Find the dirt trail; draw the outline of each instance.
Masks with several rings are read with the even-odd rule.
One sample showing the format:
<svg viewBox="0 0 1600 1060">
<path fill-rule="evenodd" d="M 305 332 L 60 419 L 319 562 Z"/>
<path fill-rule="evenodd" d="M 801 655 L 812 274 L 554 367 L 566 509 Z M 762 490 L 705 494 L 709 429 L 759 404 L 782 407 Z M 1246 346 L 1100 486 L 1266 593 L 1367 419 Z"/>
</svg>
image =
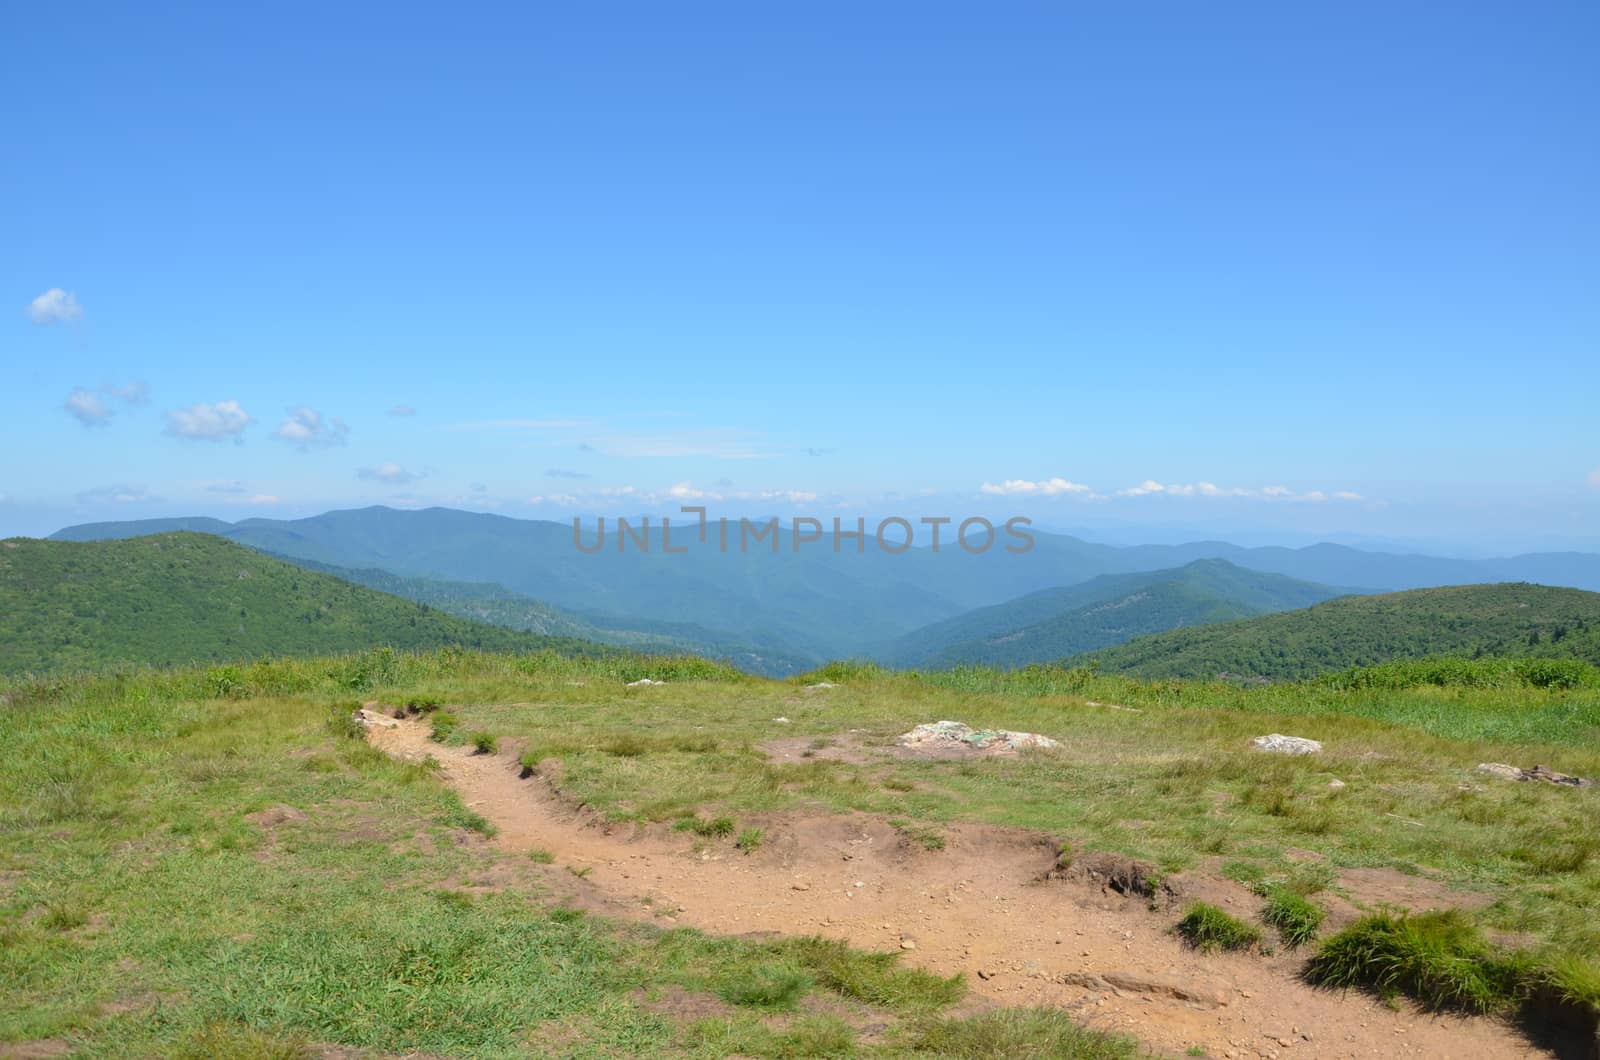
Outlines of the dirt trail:
<svg viewBox="0 0 1600 1060">
<path fill-rule="evenodd" d="M 651 828 L 609 833 L 560 801 L 541 778 L 522 779 L 513 755 L 481 755 L 431 742 L 426 725 L 409 720 L 369 731 L 374 744 L 397 757 L 434 757 L 468 806 L 499 827 L 494 843 L 508 851 L 548 850 L 560 864 L 593 869 L 586 879 L 607 896 L 609 913 L 723 933 L 824 934 L 869 949 L 903 949 L 906 961 L 944 974 L 965 973 L 976 996 L 1003 1005 L 1048 1005 L 1066 1009 L 1091 1028 L 1129 1033 L 1172 1056 L 1198 1045 L 1211 1057 L 1396 1057 L 1500 1058 L 1549 1055 L 1500 1022 L 1393 1010 L 1361 994 L 1315 990 L 1294 979 L 1300 957 L 1193 953 L 1168 932 L 1177 912 L 1159 912 L 1081 881 L 1040 880 L 1052 857 L 1035 836 L 981 825 L 952 828 L 943 851 L 923 851 L 885 823 L 863 816 L 788 817 L 768 824 L 767 841 L 749 857 L 724 840 L 699 851 L 691 836 Z"/>
</svg>

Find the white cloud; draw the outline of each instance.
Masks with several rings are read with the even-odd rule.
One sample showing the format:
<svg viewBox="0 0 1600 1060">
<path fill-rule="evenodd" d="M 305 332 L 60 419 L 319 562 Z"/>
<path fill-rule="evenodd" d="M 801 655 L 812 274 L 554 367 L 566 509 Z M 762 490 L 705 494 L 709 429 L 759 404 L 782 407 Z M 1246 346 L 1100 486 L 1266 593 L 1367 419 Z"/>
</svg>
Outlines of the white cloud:
<svg viewBox="0 0 1600 1060">
<path fill-rule="evenodd" d="M 553 495 L 537 495 L 529 497 L 527 503 L 534 505 L 542 505 L 549 504 L 561 506 L 573 506 L 579 503 L 577 497 L 569 494 L 557 494 Z"/>
<path fill-rule="evenodd" d="M 707 496 L 705 491 L 694 489 L 688 481 L 672 485 L 666 492 L 668 496 L 674 499 L 701 499 Z"/>
<path fill-rule="evenodd" d="M 114 414 L 112 410 L 99 394 L 82 387 L 73 388 L 62 407 L 86 427 L 106 426 Z"/>
<path fill-rule="evenodd" d="M 94 390 L 83 387 L 75 387 L 64 403 L 64 409 L 86 426 L 102 426 L 107 424 L 116 412 L 102 395 L 114 397 L 129 405 L 141 405 L 148 401 L 148 388 L 143 382 L 134 382 L 122 386 L 106 385 Z"/>
<path fill-rule="evenodd" d="M 397 463 L 388 462 L 375 467 L 365 467 L 358 470 L 357 477 L 363 480 L 380 482 L 390 484 L 404 484 L 416 481 L 424 477 L 422 473 L 410 471 Z"/>
<path fill-rule="evenodd" d="M 1012 496 L 1053 495 L 1068 494 L 1086 496 L 1092 495 L 1093 491 L 1088 486 L 1057 477 L 1046 480 L 1036 481 L 1017 479 L 1005 480 L 999 484 L 985 482 L 981 487 L 981 492 L 989 495 Z"/>
<path fill-rule="evenodd" d="M 114 484 L 97 487 L 78 493 L 75 498 L 80 504 L 129 504 L 159 501 L 161 498 L 151 495 L 143 485 Z"/>
<path fill-rule="evenodd" d="M 1152 494 L 1166 493 L 1168 488 L 1161 483 L 1147 479 L 1140 485 L 1117 491 L 1118 496 L 1134 497 Z"/>
<path fill-rule="evenodd" d="M 102 387 L 102 391 L 120 399 L 130 405 L 143 405 L 149 401 L 149 388 L 143 381 L 135 381 L 121 386 L 109 385 Z"/>
<path fill-rule="evenodd" d="M 1315 503 L 1322 503 L 1330 501 L 1360 501 L 1364 499 L 1361 494 L 1346 490 L 1336 491 L 1311 490 L 1301 493 L 1276 485 L 1255 489 L 1244 487 L 1219 487 L 1215 483 L 1204 481 L 1194 484 L 1163 484 L 1150 479 L 1137 486 L 1117 491 L 1116 496 L 1131 497 L 1158 495 L 1183 497 L 1198 496 L 1208 498 L 1248 498 Z"/>
<path fill-rule="evenodd" d="M 591 478 L 590 474 L 558 468 L 549 468 L 545 473 L 546 477 L 560 479 L 566 479 L 579 480 Z"/>
<path fill-rule="evenodd" d="M 239 480 L 209 481 L 200 485 L 205 492 L 225 494 L 242 494 L 248 492 L 248 487 L 245 482 Z"/>
<path fill-rule="evenodd" d="M 325 419 L 317 410 L 302 406 L 290 411 L 287 417 L 272 434 L 273 438 L 289 443 L 306 452 L 316 448 L 326 448 L 346 444 L 349 428 L 341 418 Z"/>
<path fill-rule="evenodd" d="M 418 410 L 410 405 L 404 404 L 396 404 L 388 410 L 388 415 L 398 417 L 408 417 L 416 415 Z"/>
<path fill-rule="evenodd" d="M 59 288 L 51 288 L 33 299 L 28 306 L 27 313 L 31 321 L 38 326 L 72 323 L 82 318 L 83 311 L 74 294 Z"/>
<path fill-rule="evenodd" d="M 168 433 L 185 439 L 218 442 L 231 438 L 237 443 L 242 441 L 241 434 L 254 420 L 237 400 L 226 400 L 212 404 L 199 403 L 184 409 L 166 412 Z"/>
</svg>

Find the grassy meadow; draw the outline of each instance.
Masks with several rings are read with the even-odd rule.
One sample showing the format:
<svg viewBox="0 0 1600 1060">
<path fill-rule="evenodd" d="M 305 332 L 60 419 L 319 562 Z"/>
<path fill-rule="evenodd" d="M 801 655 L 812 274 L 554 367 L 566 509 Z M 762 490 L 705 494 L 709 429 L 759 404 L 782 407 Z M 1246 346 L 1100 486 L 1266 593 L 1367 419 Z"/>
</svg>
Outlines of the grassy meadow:
<svg viewBox="0 0 1600 1060">
<path fill-rule="evenodd" d="M 786 683 L 753 678 L 699 659 L 491 655 L 449 649 L 112 675 L 0 685 L 6 752 L 0 760 L 0 1042 L 61 1041 L 84 1055 L 299 1056 L 332 1044 L 387 1052 L 493 1056 L 544 1050 L 563 1055 L 1131 1055 L 1129 1044 L 1079 1031 L 1058 1014 L 1028 1011 L 958 1019 L 948 1013 L 962 986 L 827 942 L 737 940 L 609 922 L 571 909 L 559 867 L 517 865 L 465 836 L 484 825 L 423 765 L 394 763 L 367 746 L 347 720 L 359 701 L 435 701 L 457 721 L 440 732 L 448 742 L 523 740 L 528 762 L 559 761 L 564 792 L 617 821 L 728 821 L 703 840 L 733 844 L 778 812 L 865 811 L 896 820 L 931 847 L 955 820 L 1021 826 L 1052 834 L 1072 849 L 1124 852 L 1171 872 L 1207 867 L 1261 888 L 1276 916 L 1315 935 L 1317 919 L 1290 899 L 1339 892 L 1341 870 L 1382 866 L 1482 896 L 1481 909 L 1444 925 L 1469 950 L 1484 932 L 1515 939 L 1520 952 L 1502 993 L 1538 978 L 1579 999 L 1600 1002 L 1600 839 L 1594 826 L 1600 791 L 1501 781 L 1472 772 L 1484 760 L 1600 776 L 1600 695 L 1592 669 L 1490 662 L 1403 665 L 1263 688 L 1132 680 L 1061 669 L 896 674 L 846 663 Z M 880 757 L 870 751 L 916 723 L 941 719 L 1047 733 L 1061 749 L 1009 759 L 933 761 Z M 673 987 L 718 996 L 727 1012 L 695 1019 L 669 1017 L 651 999 Z M 1288 759 L 1249 751 L 1249 738 L 1270 731 L 1322 739 L 1323 755 Z M 1348 938 L 1327 960 L 1343 983 L 1376 983 Z M 1393 948 L 1423 929 L 1405 922 L 1363 928 Z M 759 746 L 773 738 L 802 742 L 801 761 L 774 762 Z M 888 1025 L 885 1036 L 863 1040 L 851 1010 Z M 667 684 L 626 688 L 645 675 Z"/>
</svg>

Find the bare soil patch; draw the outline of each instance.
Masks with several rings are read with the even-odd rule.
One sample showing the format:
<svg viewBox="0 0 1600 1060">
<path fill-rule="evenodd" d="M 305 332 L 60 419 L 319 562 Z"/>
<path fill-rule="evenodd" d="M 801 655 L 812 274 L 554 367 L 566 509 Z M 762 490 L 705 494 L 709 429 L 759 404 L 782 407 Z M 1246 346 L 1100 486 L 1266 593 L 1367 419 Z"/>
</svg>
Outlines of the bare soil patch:
<svg viewBox="0 0 1600 1060">
<path fill-rule="evenodd" d="M 1136 873 L 1111 865 L 1100 877 L 1050 878 L 1056 852 L 1034 833 L 969 824 L 950 827 L 944 850 L 926 851 L 886 822 L 861 815 L 775 816 L 762 821 L 768 839 L 754 856 L 741 853 L 730 840 L 709 842 L 655 827 L 608 831 L 591 815 L 571 809 L 539 777 L 522 779 L 515 759 L 433 744 L 423 723 L 403 720 L 396 728 L 369 729 L 369 739 L 393 755 L 434 758 L 467 805 L 500 828 L 491 844 L 519 857 L 534 848 L 551 852 L 557 865 L 587 869 L 575 890 L 608 915 L 683 924 L 719 934 L 827 935 L 867 949 L 900 951 L 908 962 L 942 974 L 966 973 L 979 1003 L 1064 1007 L 1093 1029 L 1131 1033 L 1158 1049 L 1178 1055 L 1195 1046 L 1214 1056 L 1306 1056 L 1499 1058 L 1550 1055 L 1498 1020 L 1428 1015 L 1406 1006 L 1391 1008 L 1361 994 L 1315 990 L 1297 979 L 1303 958 L 1292 953 L 1198 955 L 1172 934 L 1172 912 L 1151 912 Z M 1136 897 L 1106 889 L 1114 873 Z"/>
</svg>

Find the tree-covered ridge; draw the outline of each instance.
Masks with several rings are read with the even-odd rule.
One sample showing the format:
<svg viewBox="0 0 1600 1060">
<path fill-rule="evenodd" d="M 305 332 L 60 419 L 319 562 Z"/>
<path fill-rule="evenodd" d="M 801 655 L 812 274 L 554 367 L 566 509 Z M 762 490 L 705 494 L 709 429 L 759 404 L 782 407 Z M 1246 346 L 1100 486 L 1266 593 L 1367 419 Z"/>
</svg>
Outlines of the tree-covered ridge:
<svg viewBox="0 0 1600 1060">
<path fill-rule="evenodd" d="M 927 626 L 895 641 L 881 655 L 893 665 L 935 668 L 961 664 L 1015 667 L 1058 659 L 1128 641 L 1144 635 L 1189 626 L 1226 622 L 1256 615 L 1304 607 L 1340 595 L 1340 590 L 1275 574 L 1247 570 L 1221 559 L 1204 559 L 1171 570 L 1101 576 L 1080 584 L 1045 590 Z"/>
<path fill-rule="evenodd" d="M 553 647 L 592 651 L 582 641 L 533 635 L 470 621 L 432 608 L 285 563 L 214 536 L 175 531 L 139 538 L 83 543 L 14 538 L 0 543 L 0 674 L 40 673 L 95 669 L 126 663 L 164 665 L 249 659 L 271 655 L 327 654 L 381 646 L 410 649 L 451 645 L 501 651 L 525 651 Z"/>
<path fill-rule="evenodd" d="M 1225 675 L 1274 679 L 1297 679 L 1350 667 L 1438 655 L 1576 658 L 1600 665 L 1600 593 L 1519 583 L 1429 588 L 1381 595 L 1341 597 L 1306 609 L 1205 627 L 1187 628 L 1149 636 L 1079 657 L 1109 671 L 1151 677 L 1195 677 Z"/>
</svg>

